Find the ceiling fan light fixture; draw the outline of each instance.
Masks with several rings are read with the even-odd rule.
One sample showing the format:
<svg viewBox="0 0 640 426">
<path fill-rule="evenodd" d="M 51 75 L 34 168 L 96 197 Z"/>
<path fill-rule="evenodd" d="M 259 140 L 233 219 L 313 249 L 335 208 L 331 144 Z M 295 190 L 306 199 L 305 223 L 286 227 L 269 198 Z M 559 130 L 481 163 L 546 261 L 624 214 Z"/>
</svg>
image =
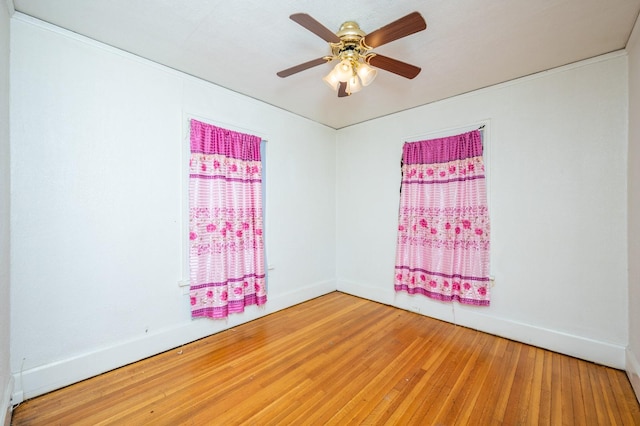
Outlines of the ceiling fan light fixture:
<svg viewBox="0 0 640 426">
<path fill-rule="evenodd" d="M 368 86 L 376 78 L 377 74 L 377 70 L 372 67 L 366 63 L 360 63 L 357 70 L 357 74 L 360 79 L 363 86 Z"/>
<path fill-rule="evenodd" d="M 347 82 L 353 75 L 353 69 L 350 61 L 345 59 L 340 62 L 333 70 L 332 73 L 334 73 L 337 79 L 342 82 Z"/>
<path fill-rule="evenodd" d="M 347 86 L 346 90 L 348 94 L 352 94 L 357 92 L 361 90 L 362 89 L 362 85 L 357 75 L 352 75 L 347 82 Z"/>
<path fill-rule="evenodd" d="M 323 76 L 323 81 L 332 89 L 337 92 L 340 84 L 340 81 L 337 76 L 334 69 L 331 72 L 324 77 Z"/>
</svg>

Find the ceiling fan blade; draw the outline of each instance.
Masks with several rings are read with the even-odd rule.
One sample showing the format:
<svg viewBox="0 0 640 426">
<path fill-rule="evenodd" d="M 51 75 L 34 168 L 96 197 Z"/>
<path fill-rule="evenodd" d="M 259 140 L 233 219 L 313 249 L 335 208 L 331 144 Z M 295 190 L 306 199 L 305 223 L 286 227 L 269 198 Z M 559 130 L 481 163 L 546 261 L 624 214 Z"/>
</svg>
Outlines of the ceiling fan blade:
<svg viewBox="0 0 640 426">
<path fill-rule="evenodd" d="M 338 97 L 346 97 L 350 95 L 348 94 L 346 90 L 347 84 L 346 82 L 340 82 L 340 85 L 338 91 Z"/>
<path fill-rule="evenodd" d="M 364 43 L 371 48 L 375 48 L 401 38 L 426 29 L 426 23 L 423 17 L 417 12 L 413 12 L 395 21 L 372 32 L 366 35 L 364 39 Z"/>
<path fill-rule="evenodd" d="M 324 40 L 331 43 L 339 43 L 340 39 L 337 35 L 328 29 L 326 27 L 309 15 L 305 13 L 298 13 L 290 15 L 290 19 L 312 32 Z"/>
<path fill-rule="evenodd" d="M 412 79 L 420 73 L 421 68 L 398 60 L 381 55 L 377 54 L 367 57 L 367 62 L 374 67 L 383 69 L 409 79 Z"/>
<path fill-rule="evenodd" d="M 287 77 L 291 75 L 305 70 L 325 63 L 329 61 L 325 57 L 321 57 L 295 66 L 278 72 L 277 75 L 282 78 Z"/>
</svg>

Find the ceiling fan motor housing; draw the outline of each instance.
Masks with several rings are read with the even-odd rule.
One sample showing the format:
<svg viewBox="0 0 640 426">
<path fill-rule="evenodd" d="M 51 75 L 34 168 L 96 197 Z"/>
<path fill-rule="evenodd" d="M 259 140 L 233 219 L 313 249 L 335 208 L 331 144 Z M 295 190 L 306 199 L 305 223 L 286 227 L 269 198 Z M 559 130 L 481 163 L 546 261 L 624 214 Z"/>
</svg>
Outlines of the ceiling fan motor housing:
<svg viewBox="0 0 640 426">
<path fill-rule="evenodd" d="M 342 60 L 349 60 L 353 62 L 358 62 L 359 58 L 365 56 L 369 49 L 362 41 L 366 34 L 362 31 L 357 23 L 353 21 L 347 21 L 341 25 L 340 29 L 336 34 L 340 39 L 340 43 L 331 43 L 333 57 Z"/>
</svg>

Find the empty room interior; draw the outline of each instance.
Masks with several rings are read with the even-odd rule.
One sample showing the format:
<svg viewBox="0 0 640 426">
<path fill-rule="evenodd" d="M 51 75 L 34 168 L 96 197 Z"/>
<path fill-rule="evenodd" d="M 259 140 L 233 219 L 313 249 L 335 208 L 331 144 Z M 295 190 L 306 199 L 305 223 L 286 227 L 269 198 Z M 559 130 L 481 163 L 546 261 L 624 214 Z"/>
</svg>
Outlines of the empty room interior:
<svg viewBox="0 0 640 426">
<path fill-rule="evenodd" d="M 460 368 L 467 373 L 477 367 L 489 377 L 497 351 L 524 343 L 520 358 L 559 355 L 596 367 L 605 367 L 612 387 L 618 372 L 630 411 L 607 423 L 634 424 L 640 416 L 640 0 L 632 0 L 455 1 L 260 2 L 256 0 L 168 2 L 4 0 L 0 6 L 0 424 L 9 425 L 30 402 L 83 383 L 119 369 L 179 351 L 183 364 L 200 362 L 189 353 L 234 340 L 247 360 L 272 338 L 285 348 L 303 340 L 311 352 L 290 371 L 275 363 L 293 381 L 280 390 L 294 399 L 298 388 L 311 400 L 322 394 L 332 415 L 308 404 L 309 424 L 343 424 L 375 414 L 380 422 L 417 423 L 463 424 L 463 412 L 423 411 L 406 401 L 413 417 L 404 422 L 398 386 L 379 396 L 395 408 L 355 408 L 358 388 L 372 390 L 394 374 L 383 367 L 369 378 L 353 376 L 347 403 L 316 388 L 323 352 L 311 350 L 321 340 L 344 351 L 345 359 L 367 358 L 375 369 L 376 357 L 396 351 L 414 362 L 432 363 L 411 355 L 412 344 L 429 354 L 429 341 L 442 347 L 468 339 L 479 347 Z M 400 252 L 414 231 L 436 235 L 441 229 L 414 218 L 413 232 L 402 219 L 412 183 L 430 181 L 433 168 L 410 167 L 407 147 L 455 139 L 470 134 L 479 160 L 462 170 L 448 165 L 447 186 L 466 180 L 481 184 L 482 225 L 468 230 L 483 252 L 482 273 L 478 286 L 425 278 L 423 266 L 403 266 Z M 249 284 L 222 292 L 199 284 L 200 272 L 217 274 L 219 267 L 195 263 L 202 257 L 196 205 L 207 191 L 224 180 L 238 187 L 240 179 L 213 176 L 220 164 L 194 147 L 201 129 L 253 141 L 255 157 L 244 184 L 258 188 L 260 220 L 220 229 L 217 222 L 203 225 L 209 233 L 224 233 L 224 254 L 251 233 L 261 252 Z M 255 389 L 257 413 L 287 403 L 256 386 L 247 388 L 247 401 Z M 527 424 L 534 412 L 522 413 L 505 395 L 503 411 Z M 203 411 L 204 423 L 185 417 L 171 423 L 231 424 Z M 446 389 L 457 399 L 468 382 L 459 379 Z M 560 386 L 548 401 L 565 400 L 573 391 Z M 376 345 L 362 336 L 375 330 L 388 332 Z M 442 231 L 456 238 L 460 229 L 442 220 Z M 246 306 L 236 309 L 232 295 L 243 291 Z M 584 366 L 559 369 L 567 381 Z M 605 385 L 597 391 L 613 406 L 617 404 Z M 204 306 L 214 293 L 225 308 Z M 438 266 L 449 261 L 434 254 L 426 256 Z M 597 424 L 587 410 L 580 422 Z M 514 372 L 513 387 L 527 381 Z M 348 66 L 349 77 L 340 77 L 340 66 Z M 263 424 L 258 415 L 246 424 Z M 298 409 L 308 402 L 300 395 Z"/>
</svg>

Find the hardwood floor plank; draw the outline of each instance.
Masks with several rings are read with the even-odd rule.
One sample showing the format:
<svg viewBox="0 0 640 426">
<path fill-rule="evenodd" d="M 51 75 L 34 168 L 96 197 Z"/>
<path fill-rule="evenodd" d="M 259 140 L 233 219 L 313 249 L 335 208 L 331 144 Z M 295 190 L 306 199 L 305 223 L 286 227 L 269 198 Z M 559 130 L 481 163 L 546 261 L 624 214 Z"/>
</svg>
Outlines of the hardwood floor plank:
<svg viewBox="0 0 640 426">
<path fill-rule="evenodd" d="M 613 424 L 609 416 L 608 409 L 605 403 L 605 396 L 600 385 L 598 370 L 598 366 L 592 366 L 588 369 L 589 381 L 591 390 L 594 396 L 594 409 L 596 413 L 598 425 Z"/>
<path fill-rule="evenodd" d="M 640 425 L 640 413 L 634 413 L 634 411 L 629 409 L 628 402 L 632 403 L 631 407 L 635 405 L 633 401 L 629 399 L 630 393 L 630 384 L 625 373 L 621 371 L 610 369 L 605 369 L 606 373 L 609 379 L 609 383 L 617 406 L 617 410 L 620 414 L 622 423 L 624 425 Z"/>
<path fill-rule="evenodd" d="M 465 409 L 460 413 L 456 420 L 457 424 L 480 424 L 485 408 L 491 407 L 495 396 L 500 392 L 499 387 L 499 372 L 504 366 L 504 358 L 503 356 L 508 340 L 488 335 L 484 335 L 486 342 L 484 346 L 488 352 L 482 356 L 485 366 L 483 370 L 479 370 L 475 381 L 469 384 L 473 394 Z M 493 414 L 492 410 L 486 409 L 485 424 L 489 424 Z"/>
<path fill-rule="evenodd" d="M 530 376 L 533 372 L 532 364 L 529 354 L 530 347 L 526 347 L 521 350 L 515 366 L 515 371 L 506 407 L 504 416 L 502 420 L 505 424 L 522 424 L 522 416 L 527 414 L 529 396 L 531 391 L 531 378 Z"/>
<path fill-rule="evenodd" d="M 480 344 L 482 334 L 473 330 L 459 327 L 456 331 L 459 336 L 457 350 L 448 351 L 444 358 L 444 364 L 437 370 L 433 370 L 432 377 L 439 377 L 440 384 L 437 393 L 429 391 L 430 399 L 430 404 L 424 404 L 418 407 L 409 419 L 413 423 L 418 423 L 425 418 L 432 419 L 436 423 L 446 424 L 456 418 L 460 413 L 461 405 L 467 395 L 464 389 L 469 389 L 465 384 L 472 374 L 477 361 L 481 353 Z"/>
<path fill-rule="evenodd" d="M 597 417 L 594 393 L 589 381 L 588 364 L 584 362 L 578 362 L 578 373 L 580 381 L 580 385 L 582 390 L 582 402 L 585 412 L 585 425 L 597 425 Z"/>
<path fill-rule="evenodd" d="M 611 384 L 610 384 L 606 369 L 599 366 L 596 370 L 598 377 L 598 382 L 603 392 L 603 398 L 609 420 L 612 424 L 620 425 L 623 424 L 621 416 L 615 399 L 615 395 L 611 388 Z"/>
<path fill-rule="evenodd" d="M 509 348 L 508 352 L 510 356 L 508 360 L 500 374 L 503 375 L 503 379 L 496 402 L 493 408 L 493 420 L 499 424 L 503 424 L 503 422 L 507 408 L 508 400 L 509 400 L 516 376 L 517 367 L 518 367 L 517 361 L 519 357 L 522 347 L 514 342 L 510 342 Z M 491 411 L 491 406 L 487 408 Z"/>
<path fill-rule="evenodd" d="M 562 397 L 563 396 L 562 381 L 562 362 L 563 356 L 557 353 L 552 353 L 551 375 L 552 373 L 551 382 L 552 389 L 551 406 L 551 411 L 550 416 L 552 425 L 561 425 L 563 421 L 563 411 L 564 405 Z"/>
<path fill-rule="evenodd" d="M 562 417 L 562 425 L 568 425 L 573 424 L 573 420 L 575 416 L 574 412 L 572 388 L 572 379 L 570 365 L 570 357 L 561 357 L 561 373 L 560 371 L 561 379 L 561 395 Z"/>
<path fill-rule="evenodd" d="M 454 397 L 452 398 L 450 408 L 446 409 L 443 407 L 435 421 L 445 425 L 454 424 L 467 424 L 471 423 L 472 411 L 480 394 L 481 385 L 485 380 L 490 368 L 492 359 L 491 355 L 492 343 L 496 341 L 484 333 L 478 333 L 478 338 L 476 346 L 472 351 L 477 355 L 474 359 L 470 358 L 464 367 L 454 386 L 451 393 Z"/>
<path fill-rule="evenodd" d="M 501 424 L 495 418 L 496 402 L 504 392 L 504 381 L 508 378 L 504 372 L 509 369 L 510 358 L 513 351 L 510 347 L 515 346 L 515 343 L 506 339 L 491 336 L 494 347 L 492 354 L 492 359 L 487 376 L 481 386 L 482 398 L 475 405 L 472 412 L 474 423 L 486 425 L 493 424 Z"/>
<path fill-rule="evenodd" d="M 464 334 L 460 327 L 455 327 L 451 332 L 439 337 L 439 340 L 433 341 L 433 350 L 427 354 L 427 360 L 423 367 L 425 374 L 418 380 L 411 383 L 411 388 L 406 397 L 387 420 L 390 424 L 409 424 L 417 411 L 421 409 L 431 409 L 433 413 L 423 413 L 424 418 L 433 418 L 435 411 L 442 400 L 443 390 L 447 378 L 455 368 L 455 362 L 448 362 L 458 357 Z M 415 404 L 418 399 L 423 404 Z"/>
<path fill-rule="evenodd" d="M 573 358 L 569 358 L 569 374 L 571 378 L 571 390 L 570 390 L 572 398 L 573 414 L 573 420 L 574 424 L 586 424 L 587 422 L 585 402 L 585 395 L 586 391 L 582 388 L 579 371 L 579 363 L 577 359 Z"/>
<path fill-rule="evenodd" d="M 531 374 L 531 394 L 528 402 L 527 413 L 524 424 L 540 424 L 540 414 L 542 405 L 542 395 L 545 388 L 543 381 L 544 363 L 544 350 L 537 348 L 532 348 L 533 366 L 533 370 Z"/>
<path fill-rule="evenodd" d="M 473 339 L 460 358 L 459 362 L 449 376 L 445 389 L 447 397 L 444 402 L 436 413 L 434 417 L 423 416 L 422 413 L 426 413 L 433 412 L 433 410 L 418 410 L 414 415 L 414 419 L 418 421 L 424 418 L 434 418 L 435 423 L 448 424 L 452 424 L 457 416 L 459 415 L 469 391 L 470 385 L 482 351 L 480 343 L 482 337 L 481 333 L 475 332 L 468 337 Z"/>
<path fill-rule="evenodd" d="M 425 339 L 419 338 L 414 340 L 391 362 L 386 364 L 361 390 L 354 395 L 353 399 L 346 404 L 328 421 L 326 425 L 359 424 L 373 412 L 378 407 L 378 416 L 382 413 L 378 406 L 383 402 L 389 404 L 392 399 L 389 394 L 396 396 L 400 394 L 397 384 L 403 381 L 407 382 L 415 378 L 420 370 L 419 365 L 422 355 L 427 348 L 428 343 Z"/>
<path fill-rule="evenodd" d="M 341 293 L 335 292 L 279 312 L 22 403 L 14 411 L 12 425 L 220 425 L 369 425 L 390 424 L 407 425 L 598 424 L 640 425 L 640 407 L 625 373 L 619 371 Z"/>
<path fill-rule="evenodd" d="M 552 376 L 553 358 L 550 352 L 540 349 L 541 353 L 540 358 L 543 359 L 542 375 L 540 387 L 540 401 L 538 419 L 539 425 L 552 425 L 551 419 L 552 395 Z"/>
</svg>

